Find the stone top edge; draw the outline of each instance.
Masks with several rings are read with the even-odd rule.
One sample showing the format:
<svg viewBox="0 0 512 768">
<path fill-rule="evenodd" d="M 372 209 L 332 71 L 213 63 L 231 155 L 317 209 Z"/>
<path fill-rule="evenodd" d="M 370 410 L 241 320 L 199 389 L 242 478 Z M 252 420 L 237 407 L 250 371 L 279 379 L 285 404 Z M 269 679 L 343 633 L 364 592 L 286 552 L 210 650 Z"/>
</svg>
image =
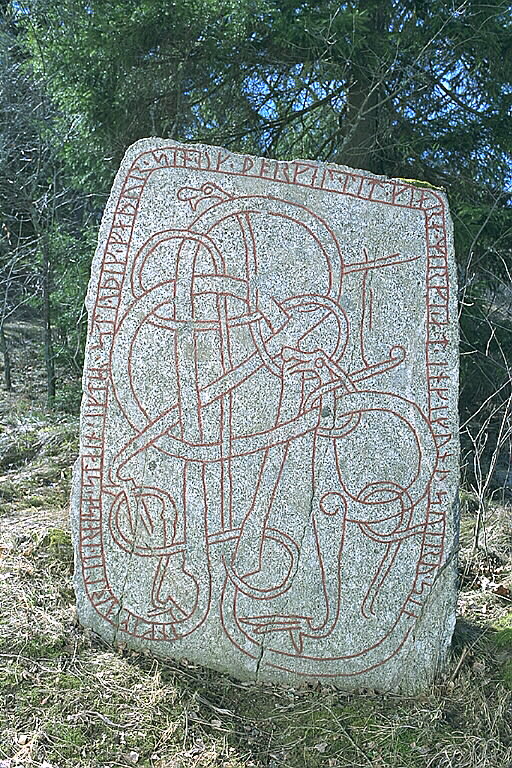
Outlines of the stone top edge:
<svg viewBox="0 0 512 768">
<path fill-rule="evenodd" d="M 423 180 L 396 177 L 373 173 L 367 170 L 336 163 L 300 157 L 294 157 L 286 159 L 279 159 L 235 151 L 216 144 L 207 144 L 202 142 L 184 141 L 170 138 L 164 139 L 160 137 L 147 137 L 138 140 L 127 147 L 119 168 L 120 171 L 138 154 L 145 151 L 150 151 L 155 148 L 174 146 L 186 148 L 223 151 L 237 157 L 248 157 L 280 163 L 305 163 L 314 164 L 324 168 L 332 168 L 349 173 L 353 173 L 387 182 L 399 182 L 404 185 L 416 188 L 426 189 L 442 196 L 448 203 L 446 190 L 442 187 L 438 187 Z"/>
</svg>

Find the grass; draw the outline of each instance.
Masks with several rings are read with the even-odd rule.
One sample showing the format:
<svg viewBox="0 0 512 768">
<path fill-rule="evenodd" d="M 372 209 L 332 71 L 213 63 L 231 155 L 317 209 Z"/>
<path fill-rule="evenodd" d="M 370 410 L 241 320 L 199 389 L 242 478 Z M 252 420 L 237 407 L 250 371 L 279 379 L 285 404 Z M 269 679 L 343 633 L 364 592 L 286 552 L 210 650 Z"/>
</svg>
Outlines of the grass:
<svg viewBox="0 0 512 768">
<path fill-rule="evenodd" d="M 59 768 L 138 765 L 159 768 L 178 766 L 253 768 L 288 766 L 292 768 L 383 766 L 396 768 L 466 766 L 495 768 L 512 763 L 511 693 L 508 681 L 510 662 L 499 662 L 509 627 L 476 632 L 458 630 L 453 663 L 448 675 L 422 697 L 408 698 L 372 694 L 344 695 L 327 687 L 299 691 L 287 688 L 246 684 L 188 664 L 162 662 L 140 654 L 111 650 L 77 625 L 71 583 L 71 543 L 66 530 L 53 528 L 43 535 L 33 535 L 23 548 L 4 555 L 0 602 L 10 610 L 4 612 L 0 626 L 0 690 L 4 701 L 0 711 L 0 759 L 7 765 L 51 765 Z"/>
<path fill-rule="evenodd" d="M 426 768 L 511 768 L 512 759 L 512 606 L 509 594 L 512 545 L 509 506 L 490 507 L 487 528 L 488 552 L 471 553 L 474 512 L 470 493 L 464 496 L 461 546 L 461 594 L 451 663 L 444 677 L 420 697 L 381 696 L 369 691 L 347 696 L 327 686 L 299 690 L 245 683 L 187 663 L 164 662 L 142 654 L 111 649 L 77 623 L 72 586 L 72 552 L 67 515 L 70 470 L 76 449 L 76 420 L 61 414 L 49 414 L 20 388 L 16 394 L 0 396 L 1 420 L 17 459 L 0 469 L 0 768 L 84 768 L 140 766 L 147 768 Z M 37 451 L 24 452 L 27 431 L 34 432 Z M 29 376 L 27 386 L 37 387 Z"/>
</svg>

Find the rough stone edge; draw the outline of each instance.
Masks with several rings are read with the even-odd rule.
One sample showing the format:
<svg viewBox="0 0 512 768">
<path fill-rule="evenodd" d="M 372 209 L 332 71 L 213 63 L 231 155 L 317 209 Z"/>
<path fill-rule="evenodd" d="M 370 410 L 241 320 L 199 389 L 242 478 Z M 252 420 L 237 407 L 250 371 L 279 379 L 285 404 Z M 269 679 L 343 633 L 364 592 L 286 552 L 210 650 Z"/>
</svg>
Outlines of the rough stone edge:
<svg viewBox="0 0 512 768">
<path fill-rule="evenodd" d="M 453 429 L 453 476 L 451 482 L 451 497 L 446 501 L 447 529 L 445 553 L 414 629 L 413 638 L 408 655 L 404 660 L 403 675 L 397 686 L 398 691 L 408 694 L 418 694 L 427 689 L 444 670 L 448 664 L 455 627 L 459 580 L 458 573 L 458 564 L 460 525 L 460 449 L 458 400 L 460 369 L 460 335 L 458 319 L 458 281 L 454 242 L 454 229 L 446 191 L 435 188 L 435 194 L 442 198 L 445 214 L 446 241 L 450 291 L 449 302 L 449 316 L 453 323 L 450 329 L 450 335 L 454 350 L 454 368 L 451 373 L 452 379 L 450 425 Z M 432 604 L 437 604 L 438 621 L 434 626 L 437 631 L 433 635 L 431 619 L 433 614 Z M 443 604 L 439 605 L 440 596 L 444 596 Z"/>
</svg>

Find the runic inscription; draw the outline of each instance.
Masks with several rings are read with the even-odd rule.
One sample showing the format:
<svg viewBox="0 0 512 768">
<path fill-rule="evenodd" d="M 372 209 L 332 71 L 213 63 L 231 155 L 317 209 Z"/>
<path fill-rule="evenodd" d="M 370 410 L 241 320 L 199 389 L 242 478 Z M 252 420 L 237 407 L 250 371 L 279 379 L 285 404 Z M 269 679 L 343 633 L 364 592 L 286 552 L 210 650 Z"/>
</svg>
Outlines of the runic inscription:
<svg viewBox="0 0 512 768">
<path fill-rule="evenodd" d="M 215 147 L 178 145 L 151 139 L 133 145 L 122 163 L 104 216 L 88 294 L 89 331 L 84 378 L 80 457 L 75 469 L 72 509 L 77 557 L 75 580 L 81 620 L 109 639 L 177 658 L 183 657 L 244 677 L 290 681 L 325 679 L 343 688 L 418 689 L 431 678 L 445 657 L 453 626 L 455 510 L 457 486 L 457 341 L 451 233 L 445 197 L 438 191 L 335 166 L 302 161 L 280 162 L 233 154 Z"/>
</svg>

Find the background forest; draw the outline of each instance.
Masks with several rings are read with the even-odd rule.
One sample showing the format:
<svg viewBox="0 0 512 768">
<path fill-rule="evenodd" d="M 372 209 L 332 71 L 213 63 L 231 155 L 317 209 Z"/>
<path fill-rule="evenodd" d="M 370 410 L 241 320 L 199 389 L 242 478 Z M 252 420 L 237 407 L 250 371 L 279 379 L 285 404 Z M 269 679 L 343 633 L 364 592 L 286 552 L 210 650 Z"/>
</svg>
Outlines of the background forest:
<svg viewBox="0 0 512 768">
<path fill-rule="evenodd" d="M 480 494 L 503 484 L 508 471 L 507 446 L 510 437 L 512 320 L 511 315 L 512 220 L 511 195 L 512 17 L 509 3 L 444 0 L 355 0 L 346 3 L 285 0 L 37 0 L 1 0 L 0 11 L 0 343 L 5 359 L 5 386 L 10 387 L 9 340 L 4 324 L 22 305 L 37 310 L 44 328 L 44 349 L 49 403 L 76 409 L 77 393 L 61 379 L 80 372 L 86 324 L 83 301 L 99 221 L 113 177 L 126 148 L 135 140 L 150 135 L 216 144 L 240 151 L 282 159 L 301 157 L 347 164 L 390 176 L 422 180 L 447 190 L 454 220 L 461 310 L 461 420 L 464 443 L 463 471 Z"/>
<path fill-rule="evenodd" d="M 512 490 L 512 8 L 507 0 L 96 0 L 0 0 L 0 375 L 0 560 L 5 562 L 0 588 L 0 657 L 0 768 L 142 765 L 158 768 L 223 765 L 227 768 L 373 766 L 433 768 L 512 766 Z M 277 159 L 310 158 L 444 187 L 450 200 L 458 265 L 461 342 L 462 535 L 460 616 L 451 671 L 425 698 L 413 702 L 377 700 L 370 691 L 356 701 L 329 691 L 300 693 L 254 691 L 210 673 L 113 653 L 97 646 L 74 622 L 67 506 L 70 467 L 76 455 L 76 421 L 87 319 L 83 304 L 102 211 L 121 158 L 132 141 L 149 136 L 212 144 Z"/>
</svg>

